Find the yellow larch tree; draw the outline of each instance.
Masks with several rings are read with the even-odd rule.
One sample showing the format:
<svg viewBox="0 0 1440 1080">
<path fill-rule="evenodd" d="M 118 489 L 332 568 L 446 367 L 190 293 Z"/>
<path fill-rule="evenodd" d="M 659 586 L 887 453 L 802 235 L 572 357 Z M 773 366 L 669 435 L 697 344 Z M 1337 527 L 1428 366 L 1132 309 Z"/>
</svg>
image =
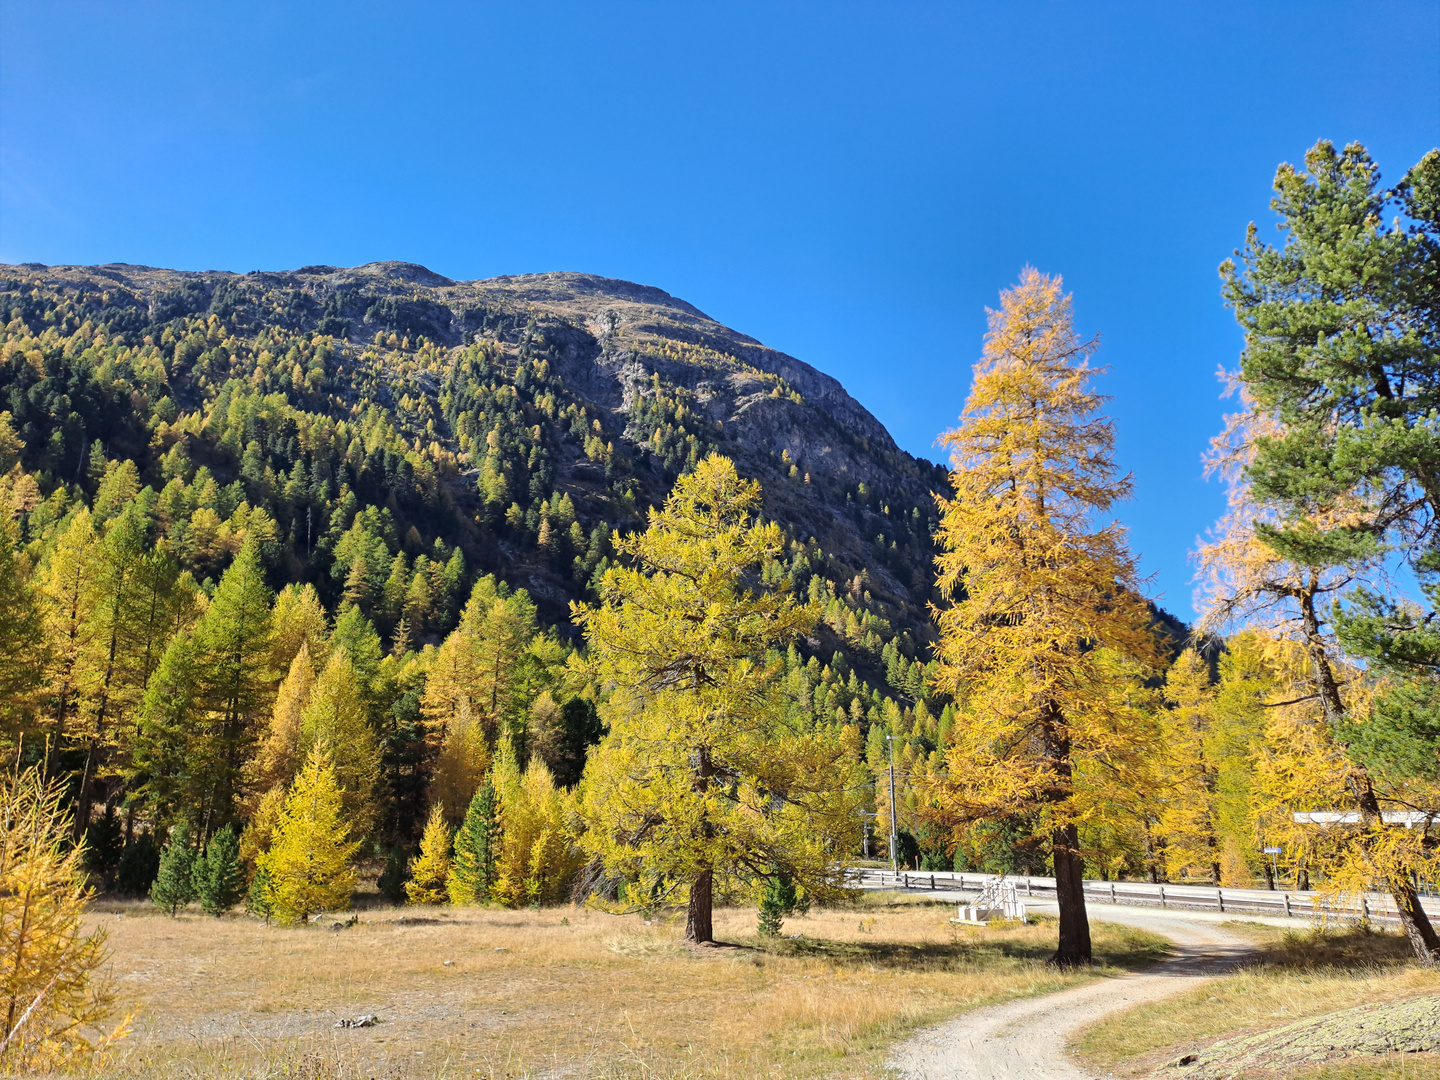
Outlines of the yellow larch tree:
<svg viewBox="0 0 1440 1080">
<path fill-rule="evenodd" d="M 1220 848 L 1215 825 L 1216 774 L 1205 753 L 1205 736 L 1213 720 L 1215 689 L 1211 681 L 1209 663 L 1194 647 L 1185 649 L 1167 671 L 1163 691 L 1166 708 L 1161 717 L 1164 740 L 1164 766 L 1170 778 L 1165 801 L 1160 812 L 1158 830 L 1165 843 L 1164 863 L 1167 881 L 1200 867 L 1215 885 L 1220 885 Z"/>
<path fill-rule="evenodd" d="M 364 837 L 374 819 L 376 808 L 375 789 L 381 770 L 380 752 L 374 732 L 368 721 L 354 665 L 345 649 L 337 646 L 317 679 L 301 714 L 297 750 L 306 755 L 316 746 L 326 746 L 342 796 L 342 804 L 354 838 Z"/>
<path fill-rule="evenodd" d="M 859 843 L 859 795 L 834 726 L 788 721 L 777 683 L 780 665 L 767 663 L 767 651 L 809 631 L 819 617 L 816 606 L 798 603 L 784 583 L 766 589 L 759 570 L 786 549 L 780 527 L 759 521 L 760 485 L 740 478 L 731 460 L 712 454 L 679 479 L 663 507 L 651 512 L 648 529 L 615 543 L 622 563 L 605 572 L 598 605 L 572 605 L 572 617 L 586 634 L 589 675 L 609 691 L 601 710 L 611 729 L 588 762 L 582 784 L 585 828 L 581 843 L 613 873 L 645 892 L 646 898 L 686 898 L 686 939 L 696 943 L 713 941 L 712 908 L 716 877 L 735 892 L 765 878 L 783 877 L 815 897 L 842 886 L 845 864 Z"/>
<path fill-rule="evenodd" d="M 275 633 L 272 666 L 278 671 L 286 671 L 303 645 L 317 674 L 326 659 L 328 652 L 329 622 L 322 603 L 313 585 L 308 583 L 304 585 L 289 585 L 277 594 L 272 616 Z"/>
<path fill-rule="evenodd" d="M 1055 964 L 1088 964 L 1092 950 L 1083 892 L 1084 853 L 1079 842 L 1080 823 L 1098 820 L 1117 789 L 1135 780 L 1155 726 L 1138 723 L 1124 688 L 1111 679 L 1118 663 L 1144 670 L 1157 657 L 1150 616 L 1121 524 L 1101 520 L 1132 491 L 1129 478 L 1116 475 L 1113 424 L 1097 413 L 1105 399 L 1091 387 L 1096 372 L 1087 362 L 1097 343 L 1078 338 L 1060 281 L 1027 268 L 989 317 L 989 329 L 960 425 L 942 438 L 953 454 L 952 498 L 940 498 L 938 586 L 952 601 L 935 611 L 940 633 L 936 686 L 961 704 L 941 773 L 923 784 L 934 815 L 954 826 L 994 815 L 1031 819 L 1049 844 L 1061 909 Z"/>
<path fill-rule="evenodd" d="M 433 807 L 422 836 L 419 852 L 410 867 L 410 876 L 404 886 L 407 899 L 411 904 L 445 904 L 449 898 L 448 880 L 452 864 L 452 828 L 446 823 L 442 807 Z"/>
<path fill-rule="evenodd" d="M 342 795 L 326 746 L 318 745 L 311 752 L 297 775 L 274 829 L 271 846 L 259 859 L 259 867 L 268 874 L 270 899 L 276 919 L 283 923 L 303 922 L 318 912 L 348 909 L 357 879 L 351 862 L 361 845 L 349 840 L 350 829 L 342 807 Z"/>
<path fill-rule="evenodd" d="M 494 879 L 490 886 L 490 897 L 505 905 L 518 908 L 533 903 L 549 904 L 559 902 L 583 861 L 573 839 L 563 793 L 556 787 L 546 765 L 533 757 L 526 769 L 520 772 L 510 740 L 504 740 L 491 777 L 496 793 L 498 842 L 495 846 Z"/>
<path fill-rule="evenodd" d="M 82 867 L 83 845 L 71 845 L 69 816 L 61 809 L 62 785 L 45 783 L 37 770 L 32 769 L 0 777 L 0 1013 L 0 1070 L 8 1074 L 48 1074 L 93 1050 L 84 1033 L 109 1011 L 114 995 L 99 970 L 106 959 L 104 930 L 85 931 L 84 919 L 88 892 Z"/>
<path fill-rule="evenodd" d="M 492 756 L 483 730 L 466 697 L 460 697 L 456 712 L 446 725 L 440 751 L 435 760 L 429 791 L 429 800 L 432 806 L 439 808 L 452 828 L 459 826 L 474 795 L 482 783 Z"/>
<path fill-rule="evenodd" d="M 276 787 L 287 788 L 304 758 L 301 748 L 301 718 L 314 689 L 315 677 L 307 643 L 303 639 L 289 664 L 289 671 L 280 686 L 272 710 L 270 729 L 249 769 L 248 785 L 259 799 Z"/>
</svg>

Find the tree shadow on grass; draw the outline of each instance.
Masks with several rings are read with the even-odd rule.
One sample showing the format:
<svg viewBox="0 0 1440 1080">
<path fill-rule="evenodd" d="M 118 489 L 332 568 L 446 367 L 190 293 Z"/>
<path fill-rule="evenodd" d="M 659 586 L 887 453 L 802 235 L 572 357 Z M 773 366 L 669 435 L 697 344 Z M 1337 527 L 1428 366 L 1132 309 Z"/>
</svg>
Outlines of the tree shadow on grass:
<svg viewBox="0 0 1440 1080">
<path fill-rule="evenodd" d="M 838 966 L 898 968 L 914 971 L 939 971 L 1002 967 L 1028 962 L 1046 963 L 1054 953 L 1055 945 L 1049 933 L 1042 936 L 1011 934 L 1004 927 L 982 934 L 961 930 L 951 942 L 839 941 L 804 936 L 757 942 L 756 949 L 772 955 L 824 959 Z M 1110 947 L 1096 950 L 1095 964 L 1125 970 L 1137 970 L 1155 963 L 1166 954 L 1166 946 L 1152 937 L 1122 933 Z M 1039 921 L 1054 924 L 1051 918 Z M 1012 929 L 1021 930 L 1018 922 Z"/>
</svg>

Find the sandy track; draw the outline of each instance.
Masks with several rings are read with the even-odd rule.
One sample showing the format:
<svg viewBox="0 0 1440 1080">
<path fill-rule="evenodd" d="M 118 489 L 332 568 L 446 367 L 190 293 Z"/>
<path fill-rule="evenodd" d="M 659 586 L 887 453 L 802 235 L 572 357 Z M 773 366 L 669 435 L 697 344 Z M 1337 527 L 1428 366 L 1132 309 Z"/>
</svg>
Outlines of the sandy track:
<svg viewBox="0 0 1440 1080">
<path fill-rule="evenodd" d="M 1033 999 L 1016 1001 L 971 1012 L 939 1026 L 919 1032 L 898 1047 L 887 1063 L 907 1080 L 1087 1080 L 1090 1075 L 1075 1064 L 1065 1044 L 1075 1031 L 1114 1011 L 1179 993 L 1244 961 L 1252 952 L 1250 944 L 1215 925 L 1220 920 L 1183 912 L 1165 912 L 1105 905 L 1090 905 L 1091 919 L 1137 926 L 1169 938 L 1175 943 L 1175 955 L 1144 971 Z"/>
</svg>

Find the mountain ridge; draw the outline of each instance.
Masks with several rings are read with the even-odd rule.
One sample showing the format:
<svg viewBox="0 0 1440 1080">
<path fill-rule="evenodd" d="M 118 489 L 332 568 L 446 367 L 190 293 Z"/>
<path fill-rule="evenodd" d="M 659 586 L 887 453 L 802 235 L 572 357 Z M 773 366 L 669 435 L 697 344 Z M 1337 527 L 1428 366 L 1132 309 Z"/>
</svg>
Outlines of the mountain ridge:
<svg viewBox="0 0 1440 1080">
<path fill-rule="evenodd" d="M 912 671 L 928 659 L 935 493 L 946 490 L 945 469 L 900 450 L 885 427 L 832 376 L 714 320 L 694 305 L 653 286 L 574 271 L 456 281 L 415 263 L 388 261 L 347 268 L 313 265 L 290 271 L 180 271 L 121 263 L 94 266 L 0 265 L 0 312 L 10 338 L 1 388 L 44 490 L 83 477 L 95 457 L 129 457 L 157 493 L 173 472 L 165 456 L 183 451 L 230 495 L 214 507 L 222 517 L 241 503 L 268 508 L 282 537 L 274 581 L 313 581 L 328 604 L 340 604 L 342 590 L 379 595 L 385 559 L 440 548 L 462 550 L 468 567 L 528 589 L 547 621 L 568 633 L 568 601 L 584 597 L 609 557 L 609 535 L 643 525 L 645 507 L 662 502 L 676 476 L 706 452 L 723 452 L 765 489 L 765 514 L 783 525 L 792 540 L 785 573 L 828 613 L 806 649 L 823 660 L 842 655 L 874 685 L 899 684 L 908 700 L 927 695 Z M 309 450 L 294 433 L 323 419 L 372 433 L 339 458 Z M 356 545 L 342 538 L 362 522 L 377 536 L 365 586 L 344 584 Z M 385 634 L 397 622 L 376 601 L 366 609 Z M 223 561 L 194 554 L 196 578 L 220 570 Z M 21 334 L 42 346 L 26 365 L 17 356 Z M 183 524 L 167 526 L 179 551 L 194 546 Z M 311 487 L 294 496 L 298 476 Z"/>
</svg>

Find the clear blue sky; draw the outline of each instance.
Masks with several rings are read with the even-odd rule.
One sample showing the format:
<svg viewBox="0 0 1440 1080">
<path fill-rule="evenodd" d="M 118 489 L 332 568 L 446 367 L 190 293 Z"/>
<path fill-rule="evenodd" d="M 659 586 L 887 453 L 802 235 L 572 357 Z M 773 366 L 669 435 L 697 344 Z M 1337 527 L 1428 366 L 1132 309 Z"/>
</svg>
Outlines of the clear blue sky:
<svg viewBox="0 0 1440 1080">
<path fill-rule="evenodd" d="M 0 0 L 0 262 L 125 263 L 242 271 L 403 258 L 459 279 L 567 268 L 651 283 L 838 377 L 912 452 L 939 459 L 933 438 L 959 414 L 984 327 L 984 309 L 1027 263 L 1066 277 L 1083 331 L 1102 333 L 1123 466 L 1136 474 L 1136 499 L 1121 511 L 1163 604 L 1190 617 L 1190 548 L 1222 507 L 1221 492 L 1200 480 L 1200 455 L 1224 411 L 1213 372 L 1235 361 L 1240 337 L 1219 299 L 1216 269 L 1252 219 L 1268 221 L 1269 182 L 1279 161 L 1296 161 L 1317 138 L 1364 141 L 1393 179 L 1440 140 L 1440 3 L 1276 2 L 716 3 L 161 3 Z"/>
</svg>

